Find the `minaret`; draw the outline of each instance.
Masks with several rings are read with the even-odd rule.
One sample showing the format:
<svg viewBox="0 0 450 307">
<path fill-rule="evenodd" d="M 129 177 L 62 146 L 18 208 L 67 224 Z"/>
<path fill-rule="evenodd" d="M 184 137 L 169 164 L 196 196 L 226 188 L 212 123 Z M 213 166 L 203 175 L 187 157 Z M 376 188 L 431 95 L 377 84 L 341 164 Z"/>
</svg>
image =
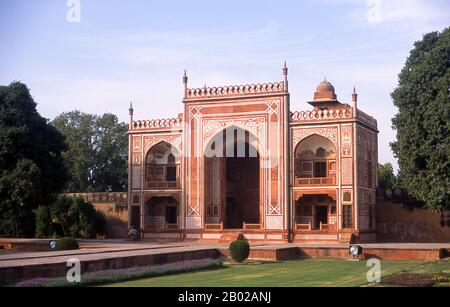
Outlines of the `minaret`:
<svg viewBox="0 0 450 307">
<path fill-rule="evenodd" d="M 129 125 L 130 131 L 133 127 L 133 119 L 134 111 L 132 102 L 130 103 L 129 112 Z"/>
<path fill-rule="evenodd" d="M 183 80 L 185 94 L 185 98 L 187 95 L 188 83 L 188 79 L 187 72 L 186 70 L 184 71 Z"/>
<path fill-rule="evenodd" d="M 288 92 L 288 70 L 287 63 L 285 60 L 283 68 L 283 75 L 285 86 L 285 91 Z"/>
<path fill-rule="evenodd" d="M 358 95 L 356 91 L 356 87 L 354 87 L 352 97 L 353 104 L 354 116 L 355 117 L 357 116 L 358 108 Z"/>
</svg>

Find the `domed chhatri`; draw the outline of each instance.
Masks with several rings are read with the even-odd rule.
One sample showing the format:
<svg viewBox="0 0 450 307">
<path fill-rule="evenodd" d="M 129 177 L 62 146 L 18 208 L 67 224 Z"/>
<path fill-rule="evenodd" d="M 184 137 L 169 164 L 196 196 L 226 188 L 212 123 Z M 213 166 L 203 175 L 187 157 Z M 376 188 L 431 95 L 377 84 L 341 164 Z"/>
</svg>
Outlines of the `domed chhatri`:
<svg viewBox="0 0 450 307">
<path fill-rule="evenodd" d="M 335 104 L 339 103 L 337 100 L 337 95 L 336 95 L 334 86 L 325 78 L 325 80 L 323 81 L 317 86 L 316 91 L 314 95 L 314 99 L 310 104 L 314 106 L 318 106 L 322 105 L 322 106 L 331 104 Z"/>
<path fill-rule="evenodd" d="M 333 85 L 325 78 L 324 81 L 323 81 L 318 85 L 316 89 L 316 93 L 321 93 L 330 92 L 335 93 L 335 89 Z"/>
</svg>

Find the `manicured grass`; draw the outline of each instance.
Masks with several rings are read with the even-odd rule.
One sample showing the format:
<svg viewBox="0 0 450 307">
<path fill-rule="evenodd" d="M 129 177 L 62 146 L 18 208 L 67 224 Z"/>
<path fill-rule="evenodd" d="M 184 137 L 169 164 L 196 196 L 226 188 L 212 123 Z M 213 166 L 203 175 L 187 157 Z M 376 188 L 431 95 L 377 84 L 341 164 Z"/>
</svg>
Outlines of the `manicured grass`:
<svg viewBox="0 0 450 307">
<path fill-rule="evenodd" d="M 360 286 L 368 284 L 366 276 L 368 269 L 366 261 L 356 262 L 341 260 L 317 260 L 309 259 L 307 260 L 290 261 L 278 263 L 253 263 L 241 265 L 227 265 L 222 269 L 184 274 L 173 276 L 158 277 L 108 285 L 116 287 L 234 287 L 275 287 L 279 286 L 296 287 L 309 286 L 313 287 L 348 286 Z M 403 272 L 433 273 L 443 271 L 450 270 L 450 261 L 432 262 L 408 261 L 382 261 L 382 276 Z"/>
<path fill-rule="evenodd" d="M 223 267 L 223 261 L 219 259 L 203 259 L 199 260 L 192 260 L 153 266 L 111 270 L 107 271 L 99 271 L 82 274 L 80 283 L 69 283 L 65 277 L 59 278 L 36 278 L 19 281 L 16 285 L 18 287 L 83 287 L 108 284 L 141 279 L 159 276 L 167 276 L 175 274 L 205 270 L 211 270 L 221 268 Z"/>
</svg>

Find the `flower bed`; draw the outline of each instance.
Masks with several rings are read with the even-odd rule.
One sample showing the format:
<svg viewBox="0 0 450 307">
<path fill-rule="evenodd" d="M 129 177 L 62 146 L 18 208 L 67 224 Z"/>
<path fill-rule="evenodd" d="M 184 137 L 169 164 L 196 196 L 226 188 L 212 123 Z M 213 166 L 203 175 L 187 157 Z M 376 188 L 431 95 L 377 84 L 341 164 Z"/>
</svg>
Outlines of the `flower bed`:
<svg viewBox="0 0 450 307">
<path fill-rule="evenodd" d="M 22 281 L 16 284 L 17 287 L 81 287 L 90 286 L 120 282 L 140 279 L 168 275 L 177 274 L 195 271 L 219 268 L 223 266 L 222 260 L 204 259 L 202 260 L 193 260 L 168 264 L 155 266 L 130 268 L 126 269 L 103 271 L 94 272 L 83 274 L 81 277 L 81 283 L 70 283 L 64 278 L 36 278 Z"/>
<path fill-rule="evenodd" d="M 403 273 L 394 275 L 383 278 L 382 283 L 386 285 L 393 285 L 405 287 L 430 287 L 444 285 L 449 283 L 450 279 L 450 275 L 445 273 L 440 273 L 432 275 L 430 274 L 423 274 Z"/>
</svg>

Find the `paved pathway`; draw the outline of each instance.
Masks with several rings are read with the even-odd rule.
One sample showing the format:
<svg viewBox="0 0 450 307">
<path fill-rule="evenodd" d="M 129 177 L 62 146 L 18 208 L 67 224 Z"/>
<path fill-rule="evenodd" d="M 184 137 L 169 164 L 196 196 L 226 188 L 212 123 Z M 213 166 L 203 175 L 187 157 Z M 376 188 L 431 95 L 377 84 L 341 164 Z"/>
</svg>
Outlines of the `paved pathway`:
<svg viewBox="0 0 450 307">
<path fill-rule="evenodd" d="M 214 246 L 209 246 L 205 245 L 203 246 L 173 246 L 161 248 L 136 249 L 120 250 L 121 249 L 98 252 L 86 250 L 84 253 L 66 252 L 53 253 L 50 255 L 42 255 L 39 257 L 33 257 L 23 258 L 24 254 L 18 258 L 12 257 L 6 260 L 4 255 L 1 257 L 0 268 L 19 267 L 24 267 L 28 266 L 66 263 L 69 258 L 76 258 L 82 262 L 94 261 L 110 259 L 126 258 L 131 257 L 144 256 L 182 252 L 201 251 L 215 249 L 218 247 Z"/>
</svg>

